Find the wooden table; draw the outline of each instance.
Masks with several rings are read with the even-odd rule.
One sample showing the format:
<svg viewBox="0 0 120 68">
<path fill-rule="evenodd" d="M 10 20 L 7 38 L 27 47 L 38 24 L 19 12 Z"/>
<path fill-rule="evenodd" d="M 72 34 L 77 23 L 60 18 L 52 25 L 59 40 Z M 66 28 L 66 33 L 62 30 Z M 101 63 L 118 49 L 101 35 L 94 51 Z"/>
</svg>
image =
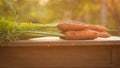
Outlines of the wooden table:
<svg viewBox="0 0 120 68">
<path fill-rule="evenodd" d="M 0 68 L 120 68 L 120 41 L 119 37 L 115 37 L 118 39 L 105 39 L 87 40 L 63 40 L 56 37 L 47 37 L 45 38 L 41 38 L 28 40 L 24 40 L 12 42 L 7 43 L 6 46 L 1 46 L 0 49 Z"/>
</svg>

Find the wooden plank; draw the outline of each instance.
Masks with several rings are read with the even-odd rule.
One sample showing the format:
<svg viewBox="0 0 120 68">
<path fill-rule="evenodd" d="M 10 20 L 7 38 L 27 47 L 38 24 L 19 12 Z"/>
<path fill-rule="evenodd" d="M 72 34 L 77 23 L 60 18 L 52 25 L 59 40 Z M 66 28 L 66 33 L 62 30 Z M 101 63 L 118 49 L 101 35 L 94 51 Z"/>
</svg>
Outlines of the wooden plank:
<svg viewBox="0 0 120 68">
<path fill-rule="evenodd" d="M 3 68 L 112 68 L 109 66 L 7 66 L 5 67 L 0 67 Z"/>
<path fill-rule="evenodd" d="M 11 42 L 5 43 L 5 46 L 1 46 L 0 49 L 0 68 L 120 68 L 120 42 L 119 38 L 118 40 L 60 40 L 62 39 L 56 40 L 58 39 L 50 40 L 43 39 L 41 40 L 36 41 L 31 40 L 27 40 Z"/>
<path fill-rule="evenodd" d="M 13 42 L 6 44 L 9 46 L 34 46 L 32 45 L 37 46 L 97 46 L 95 45 L 99 46 L 103 45 L 107 46 L 114 45 L 120 45 L 120 41 L 92 41 L 88 40 L 90 41 L 85 40 L 87 41 L 83 41 L 81 40 L 82 41 L 78 40 L 80 41 L 65 41 L 61 42 L 57 41 L 53 42 L 47 42 L 49 41 L 45 42 L 47 41 L 37 42 L 38 41 L 34 42 L 29 42 L 31 41 L 27 42 L 23 42 L 25 41 L 19 42 Z"/>
<path fill-rule="evenodd" d="M 119 50 L 120 46 L 112 46 L 112 53 L 111 51 L 112 55 L 112 68 L 119 68 Z"/>
<path fill-rule="evenodd" d="M 119 67 L 117 68 L 120 68 L 120 45 L 118 48 L 118 63 Z"/>
<path fill-rule="evenodd" d="M 98 39 L 100 38 L 93 40 L 67 40 L 61 39 L 57 37 L 44 37 L 42 38 L 37 38 L 36 40 L 36 38 L 33 40 L 21 40 L 13 42 L 5 42 L 4 45 L 11 46 L 15 46 L 13 47 L 18 46 L 94 46 L 98 45 L 99 46 L 104 45 L 108 46 L 107 45 L 109 46 L 112 45 L 110 46 L 115 45 L 120 45 L 120 37 L 115 37 L 114 39 L 114 36 L 111 40 L 111 38 L 104 38 L 100 39 L 102 38 Z"/>
<path fill-rule="evenodd" d="M 85 47 L 87 46 L 74 47 L 68 46 L 70 47 L 66 47 L 60 46 L 62 47 L 57 47 L 53 46 L 55 47 L 4 47 L 0 48 L 0 68 L 2 67 L 3 68 L 7 66 L 10 66 L 7 68 L 13 68 L 17 66 L 18 66 L 17 68 L 20 66 L 20 68 L 30 67 L 33 68 L 41 67 L 44 68 L 56 68 L 54 67 L 61 68 L 110 68 L 111 66 L 111 62 L 112 64 L 111 59 L 112 59 L 111 54 L 111 47 L 101 46 L 93 46 L 89 47 L 91 46 Z"/>
</svg>

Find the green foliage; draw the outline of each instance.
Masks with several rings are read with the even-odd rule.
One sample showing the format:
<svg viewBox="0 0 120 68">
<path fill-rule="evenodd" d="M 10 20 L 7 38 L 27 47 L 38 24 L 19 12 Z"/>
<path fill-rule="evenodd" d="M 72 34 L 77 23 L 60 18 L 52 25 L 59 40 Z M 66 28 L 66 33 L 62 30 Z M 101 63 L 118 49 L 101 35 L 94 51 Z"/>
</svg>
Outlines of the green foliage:
<svg viewBox="0 0 120 68">
<path fill-rule="evenodd" d="M 15 33 L 16 29 L 16 25 L 12 22 L 8 20 L 6 20 L 3 18 L 1 18 L 0 21 L 0 41 L 11 41 L 15 39 L 17 38 L 11 34 Z"/>
<path fill-rule="evenodd" d="M 57 24 L 58 23 L 48 24 L 40 24 L 26 23 L 16 23 L 11 20 L 12 19 L 0 18 L 0 42 L 9 41 L 14 41 L 23 39 L 27 39 L 36 37 L 51 36 L 63 36 L 58 30 L 56 26 Z"/>
<path fill-rule="evenodd" d="M 23 33 L 25 31 L 30 30 L 30 29 L 32 25 L 30 24 L 22 24 L 18 25 L 14 22 L 8 19 L 2 18 L 0 18 L 0 39 L 1 43 L 3 41 L 13 41 L 19 39 L 19 38 Z"/>
</svg>

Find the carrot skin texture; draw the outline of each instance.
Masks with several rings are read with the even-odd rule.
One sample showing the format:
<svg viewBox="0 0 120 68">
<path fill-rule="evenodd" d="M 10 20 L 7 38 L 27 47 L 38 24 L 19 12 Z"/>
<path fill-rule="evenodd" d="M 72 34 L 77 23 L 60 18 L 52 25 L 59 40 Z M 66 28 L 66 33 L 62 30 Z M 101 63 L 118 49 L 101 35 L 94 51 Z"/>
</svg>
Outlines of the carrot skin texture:
<svg viewBox="0 0 120 68">
<path fill-rule="evenodd" d="M 105 32 L 99 32 L 99 37 L 106 38 L 107 38 L 111 36 L 109 33 Z"/>
<path fill-rule="evenodd" d="M 90 25 L 89 29 L 94 30 L 100 32 L 106 32 L 107 28 L 103 26 L 99 25 Z"/>
<path fill-rule="evenodd" d="M 65 32 L 65 39 L 70 40 L 89 40 L 96 39 L 98 36 L 98 32 L 91 30 L 88 30 L 84 31 L 69 31 Z"/>
<path fill-rule="evenodd" d="M 79 23 L 62 23 L 57 26 L 59 30 L 64 31 L 78 31 L 82 30 L 90 28 L 89 27 L 89 25 L 82 23 L 83 24 Z"/>
<path fill-rule="evenodd" d="M 103 26 L 99 25 L 91 25 L 83 23 L 59 23 L 61 24 L 57 24 L 59 25 L 57 26 L 59 30 L 64 31 L 77 31 L 84 30 L 88 29 L 97 31 L 102 32 L 106 32 L 107 30 L 107 28 Z"/>
</svg>

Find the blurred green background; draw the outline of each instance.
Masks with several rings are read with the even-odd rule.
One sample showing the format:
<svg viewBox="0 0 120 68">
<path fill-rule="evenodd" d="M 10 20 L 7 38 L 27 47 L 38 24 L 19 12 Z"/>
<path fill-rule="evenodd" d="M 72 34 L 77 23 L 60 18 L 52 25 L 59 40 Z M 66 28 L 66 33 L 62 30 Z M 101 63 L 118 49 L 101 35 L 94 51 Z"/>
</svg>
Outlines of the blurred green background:
<svg viewBox="0 0 120 68">
<path fill-rule="evenodd" d="M 9 17 L 14 19 L 15 22 L 20 23 L 24 22 L 29 23 L 29 22 L 36 23 L 44 24 L 53 23 L 59 23 L 65 21 L 80 21 L 91 24 L 97 24 L 102 25 L 108 27 L 111 31 L 109 32 L 113 35 L 119 35 L 120 33 L 120 0 L 0 0 L 0 16 L 2 17 L 9 18 Z"/>
</svg>

